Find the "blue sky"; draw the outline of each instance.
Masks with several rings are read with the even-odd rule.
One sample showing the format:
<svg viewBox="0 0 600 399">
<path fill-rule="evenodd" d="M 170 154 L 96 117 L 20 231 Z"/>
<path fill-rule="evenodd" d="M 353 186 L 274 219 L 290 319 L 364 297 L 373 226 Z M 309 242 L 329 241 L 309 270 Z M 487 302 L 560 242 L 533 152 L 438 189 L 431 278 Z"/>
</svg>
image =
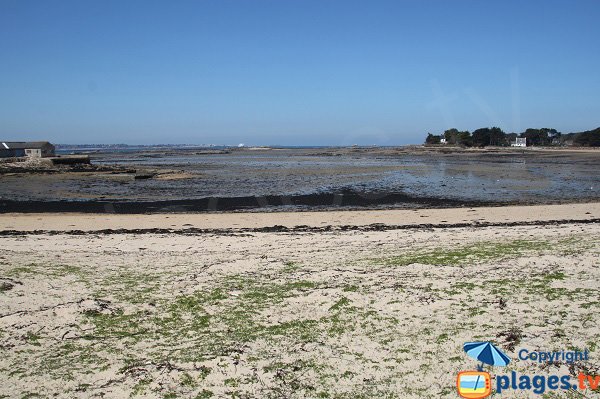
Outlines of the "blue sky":
<svg viewBox="0 0 600 399">
<path fill-rule="evenodd" d="M 584 130 L 600 126 L 600 73 L 599 1 L 432 1 L 226 0 L 204 1 L 101 0 L 52 1 L 0 0 L 0 137 L 4 139 L 47 139 L 59 143 L 186 143 L 316 145 L 374 144 L 387 145 L 420 143 L 428 131 L 436 133 L 450 127 L 472 130 L 484 126 L 498 125 L 506 131 L 521 131 L 528 127 L 553 127 L 564 132 Z"/>
</svg>

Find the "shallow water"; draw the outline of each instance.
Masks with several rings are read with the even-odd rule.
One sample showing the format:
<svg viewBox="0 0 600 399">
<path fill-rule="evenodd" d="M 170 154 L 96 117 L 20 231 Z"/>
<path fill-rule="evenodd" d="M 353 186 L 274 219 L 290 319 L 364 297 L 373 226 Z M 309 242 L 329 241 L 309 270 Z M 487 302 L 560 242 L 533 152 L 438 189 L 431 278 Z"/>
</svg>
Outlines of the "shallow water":
<svg viewBox="0 0 600 399">
<path fill-rule="evenodd" d="M 0 198 L 11 201 L 128 201 L 132 202 L 196 200 L 212 198 L 244 198 L 242 208 L 270 205 L 299 207 L 338 206 L 444 206 L 446 200 L 449 206 L 462 202 L 466 204 L 487 203 L 549 203 L 575 201 L 592 201 L 600 199 L 600 176 L 597 172 L 600 161 L 600 153 L 582 154 L 562 153 L 456 154 L 420 154 L 367 151 L 360 153 L 298 149 L 263 151 L 235 151 L 224 154 L 198 154 L 188 151 L 171 151 L 167 153 L 131 152 L 113 152 L 93 155 L 93 164 L 122 165 L 136 170 L 171 171 L 184 171 L 188 177 L 174 180 L 157 178 L 136 181 L 132 175 L 103 173 L 0 176 Z M 334 196 L 345 192 L 345 201 Z"/>
<path fill-rule="evenodd" d="M 417 196 L 488 201 L 524 201 L 599 198 L 600 177 L 596 172 L 600 165 L 587 159 L 579 160 L 556 158 L 552 159 L 518 155 L 497 157 L 425 156 L 401 156 L 393 157 L 369 156 L 327 156 L 296 154 L 285 151 L 264 154 L 177 156 L 157 158 L 107 160 L 103 162 L 138 165 L 151 168 L 155 167 L 180 168 L 198 175 L 189 181 L 165 182 L 151 181 L 137 182 L 134 191 L 158 190 L 176 198 L 227 197 L 254 195 L 288 195 L 309 194 L 317 192 L 333 192 L 345 189 L 359 192 L 378 193 L 400 192 Z"/>
</svg>

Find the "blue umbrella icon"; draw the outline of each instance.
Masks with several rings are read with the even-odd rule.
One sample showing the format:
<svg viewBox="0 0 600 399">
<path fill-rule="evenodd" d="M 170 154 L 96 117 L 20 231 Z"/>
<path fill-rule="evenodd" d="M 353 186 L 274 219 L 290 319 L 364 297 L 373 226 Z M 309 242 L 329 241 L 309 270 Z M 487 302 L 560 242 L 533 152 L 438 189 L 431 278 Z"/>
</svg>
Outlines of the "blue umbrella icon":
<svg viewBox="0 0 600 399">
<path fill-rule="evenodd" d="M 494 366 L 507 366 L 510 362 L 510 358 L 494 345 L 490 342 L 466 342 L 463 347 L 464 351 L 471 357 L 481 362 L 481 365 L 478 366 L 478 371 L 483 371 L 483 363 L 485 363 Z M 475 385 L 476 388 L 479 381 L 479 375 Z"/>
<path fill-rule="evenodd" d="M 471 357 L 483 363 L 479 367 L 480 369 L 484 363 L 494 366 L 507 366 L 510 362 L 510 358 L 500 350 L 500 349 L 490 342 L 466 342 L 463 347 L 465 352 Z"/>
</svg>

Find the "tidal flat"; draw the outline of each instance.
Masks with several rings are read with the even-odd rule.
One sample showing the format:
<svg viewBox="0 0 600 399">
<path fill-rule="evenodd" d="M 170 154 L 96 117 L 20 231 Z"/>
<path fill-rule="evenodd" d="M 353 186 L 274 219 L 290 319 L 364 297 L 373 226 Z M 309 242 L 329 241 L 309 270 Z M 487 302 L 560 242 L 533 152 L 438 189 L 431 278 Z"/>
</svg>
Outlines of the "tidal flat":
<svg viewBox="0 0 600 399">
<path fill-rule="evenodd" d="M 58 168 L 52 169 L 0 168 L 0 212 L 79 212 L 156 213 L 170 212 L 323 210 L 340 209 L 443 208 L 464 206 L 546 204 L 596 201 L 600 199 L 600 176 L 596 173 L 600 164 L 600 150 L 546 149 L 473 149 L 416 147 L 374 148 L 251 148 L 213 151 L 195 149 L 90 152 L 93 168 Z"/>
</svg>

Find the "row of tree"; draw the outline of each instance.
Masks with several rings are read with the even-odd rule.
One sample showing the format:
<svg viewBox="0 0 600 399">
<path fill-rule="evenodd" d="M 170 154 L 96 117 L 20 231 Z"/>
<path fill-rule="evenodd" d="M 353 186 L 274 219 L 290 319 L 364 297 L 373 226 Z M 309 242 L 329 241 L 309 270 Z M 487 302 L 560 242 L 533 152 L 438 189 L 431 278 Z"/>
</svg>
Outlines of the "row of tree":
<svg viewBox="0 0 600 399">
<path fill-rule="evenodd" d="M 454 128 L 446 130 L 442 135 L 435 135 L 428 133 L 425 144 L 440 144 L 444 138 L 446 144 L 470 147 L 501 146 L 509 146 L 516 141 L 517 138 L 527 138 L 526 142 L 527 146 L 569 146 L 573 145 L 580 146 L 600 146 L 600 128 L 588 131 L 576 133 L 563 134 L 555 129 L 551 128 L 529 128 L 520 134 L 514 133 L 506 133 L 498 127 L 488 127 L 475 130 L 471 133 L 468 131 L 460 131 Z"/>
</svg>

